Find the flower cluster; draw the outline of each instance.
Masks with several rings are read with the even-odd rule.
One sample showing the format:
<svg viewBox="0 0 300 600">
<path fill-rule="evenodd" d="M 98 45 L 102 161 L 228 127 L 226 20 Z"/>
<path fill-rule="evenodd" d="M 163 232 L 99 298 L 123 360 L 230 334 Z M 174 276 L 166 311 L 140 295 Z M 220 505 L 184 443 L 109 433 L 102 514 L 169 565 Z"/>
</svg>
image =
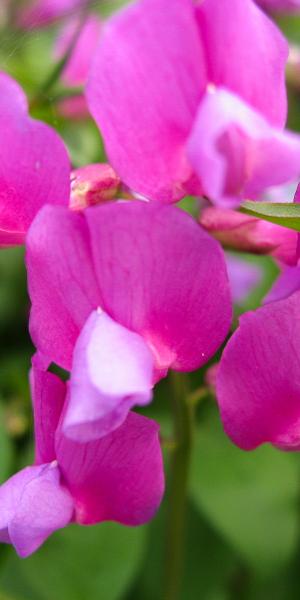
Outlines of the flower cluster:
<svg viewBox="0 0 300 600">
<path fill-rule="evenodd" d="M 72 522 L 88 525 L 111 519 L 127 525 L 139 525 L 151 519 L 160 504 L 165 486 L 158 424 L 133 410 L 151 403 L 154 386 L 172 370 L 186 372 L 197 370 L 210 360 L 225 341 L 231 328 L 233 300 L 260 275 L 253 267 L 241 281 L 241 265 L 226 257 L 222 247 L 274 256 L 283 270 L 261 309 L 244 315 L 224 350 L 216 375 L 216 393 L 224 428 L 235 444 L 247 450 L 267 441 L 283 449 L 300 448 L 300 384 L 298 371 L 300 348 L 299 294 L 300 278 L 298 233 L 236 211 L 245 199 L 258 200 L 273 186 L 298 181 L 300 174 L 300 137 L 284 129 L 287 111 L 285 69 L 288 53 L 287 43 L 269 16 L 261 9 L 295 9 L 300 2 L 256 2 L 252 0 L 138 0 L 103 23 L 89 12 L 78 33 L 71 57 L 62 74 L 65 86 L 85 85 L 85 99 L 61 107 L 68 115 L 90 110 L 102 135 L 109 164 L 94 164 L 73 170 L 65 144 L 51 127 L 30 117 L 26 97 L 18 84 L 8 74 L 0 73 L 0 246 L 25 244 L 28 287 L 31 303 L 29 330 L 36 350 L 30 375 L 35 431 L 35 462 L 0 486 L 0 541 L 13 544 L 19 556 L 27 556 L 36 550 L 52 532 Z M 79 5 L 87 10 L 87 2 L 41 0 L 29 6 L 18 24 L 24 28 L 34 20 L 36 27 L 58 17 L 69 15 L 53 52 L 58 58 L 64 55 L 81 23 L 73 13 Z M 199 199 L 199 218 L 195 219 L 174 204 L 188 194 Z M 69 372 L 66 384 L 49 370 L 52 364 Z"/>
</svg>

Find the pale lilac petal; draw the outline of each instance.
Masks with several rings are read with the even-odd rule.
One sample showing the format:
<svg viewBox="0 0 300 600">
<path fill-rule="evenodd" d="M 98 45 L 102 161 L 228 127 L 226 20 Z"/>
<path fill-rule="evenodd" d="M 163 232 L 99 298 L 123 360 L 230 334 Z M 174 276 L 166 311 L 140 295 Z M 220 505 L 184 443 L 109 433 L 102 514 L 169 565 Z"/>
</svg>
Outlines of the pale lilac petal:
<svg viewBox="0 0 300 600">
<path fill-rule="evenodd" d="M 88 233 L 83 215 L 75 213 L 63 208 L 55 208 L 48 206 L 41 210 L 34 221 L 27 236 L 27 253 L 26 257 L 28 276 L 29 291 L 32 303 L 30 322 L 30 330 L 34 343 L 42 354 L 66 369 L 71 369 L 73 348 L 81 328 L 92 310 L 97 308 L 101 301 L 90 253 Z"/>
<path fill-rule="evenodd" d="M 220 408 L 222 421 L 226 432 L 237 445 L 246 450 L 252 449 L 265 442 L 269 442 L 283 449 L 296 449 L 300 447 L 300 373 L 299 368 L 300 354 L 300 321 L 299 317 L 300 303 L 300 294 L 298 291 L 287 299 L 269 304 L 253 312 L 247 313 L 241 318 L 239 327 L 228 343 L 223 353 L 217 376 L 217 397 Z"/>
<path fill-rule="evenodd" d="M 225 86 L 238 95 L 251 106 L 259 111 L 273 124 L 282 127 L 285 123 L 287 110 L 285 76 L 285 66 L 288 56 L 288 44 L 277 27 L 258 9 L 253 0 L 204 0 L 199 2 L 197 13 L 200 31 L 206 53 L 207 71 L 208 81 L 217 86 Z"/>
<path fill-rule="evenodd" d="M 70 396 L 68 408 L 64 421 L 63 430 L 68 437 L 83 442 L 99 438 L 119 426 L 125 419 L 131 406 L 148 404 L 152 398 L 152 393 L 154 369 L 154 359 L 150 350 L 141 336 L 125 328 L 114 321 L 104 312 L 94 311 L 88 319 L 75 345 L 70 386 Z"/>
<path fill-rule="evenodd" d="M 31 388 L 34 416 L 35 442 L 35 460 L 36 464 L 49 463 L 56 459 L 55 448 L 55 434 L 60 418 L 64 403 L 66 392 L 66 388 L 65 383 L 52 373 L 40 370 L 33 366 L 30 377 L 31 381 Z"/>
<path fill-rule="evenodd" d="M 84 444 L 74 442 L 59 434 L 57 440 L 57 456 L 64 479 L 74 499 L 75 505 L 75 518 L 77 522 L 84 524 L 91 524 L 106 520 L 118 521 L 126 525 L 139 525 L 152 518 L 161 501 L 164 489 L 164 480 L 163 465 L 158 433 L 159 427 L 155 422 L 139 415 L 130 413 L 124 424 L 112 433 L 99 440 Z"/>
<path fill-rule="evenodd" d="M 100 307 L 119 323 L 143 336 L 154 352 L 158 369 L 193 370 L 206 363 L 223 341 L 229 329 L 231 318 L 230 294 L 224 258 L 221 248 L 189 215 L 177 208 L 154 203 L 133 201 L 108 204 L 87 209 L 85 213 L 90 231 L 93 257 L 103 301 Z"/>
<path fill-rule="evenodd" d="M 188 148 L 189 157 L 194 168 L 201 181 L 205 194 L 218 205 L 230 207 L 236 206 L 245 198 L 256 199 L 267 187 L 281 184 L 296 179 L 300 173 L 300 137 L 288 132 L 283 132 L 270 126 L 263 118 L 235 95 L 224 89 L 220 89 L 207 94 L 200 105 L 194 128 L 190 136 Z"/>
<path fill-rule="evenodd" d="M 100 19 L 95 15 L 90 15 L 84 24 L 80 32 L 78 39 L 71 56 L 62 74 L 62 78 L 66 85 L 71 86 L 80 86 L 85 84 L 87 79 L 91 62 L 99 42 L 99 38 L 102 27 Z M 70 45 L 80 23 L 80 18 L 76 17 L 68 22 L 60 33 L 56 43 L 55 54 L 57 60 L 63 57 Z"/>
<path fill-rule="evenodd" d="M 264 304 L 280 300 L 287 298 L 292 294 L 300 289 L 300 267 L 284 267 L 270 290 L 264 299 Z"/>
<path fill-rule="evenodd" d="M 252 217 L 230 209 L 217 207 L 209 207 L 202 210 L 199 221 L 202 226 L 212 235 L 221 242 L 223 246 L 228 248 L 256 254 L 270 255 L 288 265 L 295 266 L 298 261 L 298 233 L 287 228 Z"/>
<path fill-rule="evenodd" d="M 236 303 L 240 303 L 247 299 L 250 293 L 258 286 L 262 279 L 263 273 L 261 268 L 257 265 L 255 265 L 231 254 L 226 254 L 226 260 L 227 268 L 233 301 Z"/>
<path fill-rule="evenodd" d="M 184 196 L 193 174 L 185 155 L 185 145 L 202 94 L 206 85 L 206 68 L 204 63 L 202 46 L 196 22 L 192 0 L 140 0 L 109 21 L 101 39 L 92 68 L 87 90 L 87 98 L 90 109 L 103 135 L 106 149 L 110 162 L 125 183 L 135 191 L 160 202 L 173 202 Z"/>
<path fill-rule="evenodd" d="M 1 541 L 13 544 L 17 552 L 21 557 L 25 557 L 33 553 L 54 531 L 67 525 L 72 519 L 74 504 L 69 492 L 60 485 L 60 475 L 58 467 L 53 464 L 26 468 L 10 479 L 0 487 Z"/>
<path fill-rule="evenodd" d="M 47 25 L 51 21 L 61 18 L 78 10 L 78 9 L 86 4 L 87 0 L 32 0 L 29 6 L 25 6 L 24 9 L 19 12 L 18 19 L 18 24 L 25 28 L 31 29 Z"/>
<path fill-rule="evenodd" d="M 23 243 L 26 232 L 34 216 L 45 203 L 68 205 L 70 190 L 70 165 L 68 155 L 63 143 L 55 131 L 44 123 L 31 119 L 28 115 L 26 98 L 20 87 L 6 74 L 0 72 L 0 226 L 0 246 L 5 246 Z"/>
</svg>

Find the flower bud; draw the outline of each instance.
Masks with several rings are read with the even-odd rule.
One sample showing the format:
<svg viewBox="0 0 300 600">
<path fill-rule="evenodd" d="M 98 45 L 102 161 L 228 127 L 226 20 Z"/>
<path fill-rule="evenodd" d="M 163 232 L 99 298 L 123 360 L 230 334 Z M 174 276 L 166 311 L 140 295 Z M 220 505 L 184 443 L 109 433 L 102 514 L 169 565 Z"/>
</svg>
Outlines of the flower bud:
<svg viewBox="0 0 300 600">
<path fill-rule="evenodd" d="M 88 207 L 114 198 L 118 191 L 120 184 L 120 179 L 109 164 L 105 163 L 101 164 L 93 164 L 74 170 L 71 174 L 71 186 L 70 209 L 75 210 L 81 210 Z"/>
</svg>

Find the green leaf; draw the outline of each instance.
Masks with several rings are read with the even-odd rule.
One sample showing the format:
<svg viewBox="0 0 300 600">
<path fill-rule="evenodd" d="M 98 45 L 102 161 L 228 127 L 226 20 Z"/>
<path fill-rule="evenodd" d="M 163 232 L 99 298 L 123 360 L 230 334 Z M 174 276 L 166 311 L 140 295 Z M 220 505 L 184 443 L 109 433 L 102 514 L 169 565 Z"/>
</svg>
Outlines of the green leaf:
<svg viewBox="0 0 300 600">
<path fill-rule="evenodd" d="M 118 600 L 124 597 L 138 570 L 143 556 L 143 549 L 145 537 L 145 527 L 129 528 L 113 523 L 103 523 L 97 526 L 87 527 L 82 527 L 74 525 L 56 533 L 38 552 L 24 561 L 15 556 L 10 559 L 14 562 L 15 578 L 20 572 L 21 576 L 32 589 L 39 600 L 51 600 L 55 599 L 72 600 L 82 600 L 100 598 L 107 600 Z M 0 590 L 3 586 L 2 574 L 0 580 Z"/>
<path fill-rule="evenodd" d="M 245 201 L 241 206 L 240 210 L 241 212 L 282 226 L 293 230 L 300 231 L 300 203 L 281 203 L 261 202 Z"/>
<path fill-rule="evenodd" d="M 200 429 L 197 434 L 191 472 L 191 492 L 196 505 L 206 516 L 210 522 L 239 553 L 242 559 L 259 574 L 265 576 L 284 566 L 294 553 L 297 544 L 298 514 L 298 492 L 299 484 L 298 467 L 291 456 L 266 446 L 250 453 L 244 452 L 235 447 L 227 438 L 221 428 L 216 412 Z"/>
</svg>

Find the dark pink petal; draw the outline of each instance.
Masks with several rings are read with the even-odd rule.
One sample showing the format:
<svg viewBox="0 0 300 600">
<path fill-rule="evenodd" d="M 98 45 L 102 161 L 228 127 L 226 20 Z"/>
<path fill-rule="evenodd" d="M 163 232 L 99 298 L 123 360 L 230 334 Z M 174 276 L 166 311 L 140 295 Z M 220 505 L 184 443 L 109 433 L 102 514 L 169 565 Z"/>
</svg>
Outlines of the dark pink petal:
<svg viewBox="0 0 300 600">
<path fill-rule="evenodd" d="M 153 516 L 161 501 L 164 489 L 164 479 L 162 458 L 158 434 L 158 426 L 155 422 L 131 412 L 124 424 L 116 430 L 100 440 L 84 444 L 73 442 L 60 434 L 57 438 L 57 457 L 65 481 L 74 499 L 75 505 L 75 520 L 82 524 L 91 524 L 106 520 L 118 521 L 126 525 L 138 525 L 147 521 Z"/>
<path fill-rule="evenodd" d="M 193 174 L 185 154 L 185 144 L 196 113 L 198 104 L 206 84 L 206 68 L 204 63 L 202 47 L 194 14 L 193 0 L 142 0 L 125 9 L 108 23 L 101 39 L 92 68 L 87 91 L 87 98 L 90 109 L 103 135 L 109 160 L 123 181 L 135 191 L 161 202 L 173 202 L 184 196 Z"/>
<path fill-rule="evenodd" d="M 64 383 L 52 373 L 40 370 L 33 365 L 30 377 L 31 381 L 31 388 L 34 416 L 35 442 L 35 460 L 36 464 L 49 463 L 56 459 L 55 446 L 55 434 L 60 418 L 64 403 L 66 392 L 66 387 Z"/>
<path fill-rule="evenodd" d="M 199 221 L 201 225 L 225 247 L 250 253 L 270 255 L 288 265 L 295 266 L 298 261 L 298 233 L 287 228 L 252 217 L 230 209 L 217 207 L 209 207 L 202 210 Z"/>
<path fill-rule="evenodd" d="M 73 501 L 68 491 L 60 485 L 60 475 L 58 467 L 54 464 L 29 467 L 19 472 L 0 487 L 0 541 L 13 544 L 17 552 L 22 558 L 31 554 L 56 530 L 65 526 L 71 521 L 74 508 Z"/>
<path fill-rule="evenodd" d="M 217 376 L 217 397 L 225 430 L 235 444 L 246 450 L 252 449 L 267 441 L 283 449 L 298 449 L 300 445 L 300 374 L 299 370 L 300 352 L 300 295 L 298 291 L 287 299 L 269 304 L 253 312 L 247 313 L 241 318 L 239 327 L 230 340 L 223 353 Z"/>
<path fill-rule="evenodd" d="M 43 208 L 29 231 L 27 257 L 30 295 L 32 302 L 31 330 L 34 341 L 40 352 L 70 370 L 73 350 L 79 332 L 91 312 L 99 306 L 113 319 L 128 329 L 142 335 L 155 355 L 156 368 L 164 372 L 171 367 L 177 370 L 192 370 L 206 363 L 222 343 L 229 329 L 231 317 L 231 303 L 224 256 L 220 247 L 191 217 L 179 209 L 154 203 L 133 201 L 112 203 L 90 208 L 80 214 L 54 207 Z M 89 234 L 84 226 L 87 218 Z"/>
<path fill-rule="evenodd" d="M 102 297 L 101 308 L 119 323 L 143 336 L 155 354 L 157 368 L 163 370 L 170 368 L 186 371 L 195 369 L 206 363 L 223 341 L 229 329 L 231 317 L 230 295 L 224 258 L 221 248 L 190 216 L 175 207 L 137 201 L 113 203 L 87 209 L 85 213 L 90 231 L 92 253 Z"/>
<path fill-rule="evenodd" d="M 83 25 L 70 59 L 67 63 L 62 75 L 63 80 L 67 86 L 80 86 L 85 84 L 87 79 L 91 62 L 99 42 L 99 38 L 102 27 L 100 19 L 95 15 L 90 15 Z M 56 43 L 55 52 L 57 60 L 62 58 L 68 49 L 80 24 L 80 17 L 76 17 L 68 22 L 60 33 Z"/>
<path fill-rule="evenodd" d="M 285 66 L 288 56 L 288 45 L 277 27 L 258 9 L 253 0 L 204 0 L 199 2 L 197 9 L 198 22 L 206 54 L 207 70 L 208 81 L 217 86 L 225 86 L 238 95 L 251 106 L 259 111 L 274 125 L 282 127 L 285 123 L 287 109 L 285 79 Z"/>
<path fill-rule="evenodd" d="M 205 194 L 218 205 L 230 207 L 236 206 L 245 198 L 255 198 L 270 186 L 277 185 L 297 179 L 300 172 L 300 138 L 294 134 L 271 127 L 268 122 L 235 95 L 224 89 L 220 89 L 207 93 L 200 105 L 194 128 L 189 139 L 188 152 L 190 160 L 201 181 Z"/>
<path fill-rule="evenodd" d="M 47 203 L 68 205 L 70 190 L 70 165 L 68 156 L 62 141 L 53 129 L 43 123 L 32 119 L 28 115 L 26 98 L 20 87 L 6 74 L 0 72 L 0 226 L 0 246 L 12 245 L 22 243 L 26 232 L 33 218 L 40 208 Z"/>
<path fill-rule="evenodd" d="M 148 346 L 141 336 L 125 328 L 114 321 L 104 312 L 94 311 L 88 319 L 75 345 L 70 386 L 70 394 L 68 408 L 64 421 L 63 427 L 65 434 L 74 439 L 81 442 L 93 440 L 106 434 L 122 424 L 132 406 L 148 404 L 152 398 L 152 393 L 154 369 L 154 359 Z"/>
<path fill-rule="evenodd" d="M 81 328 L 84 324 L 91 311 L 99 306 L 101 297 L 98 289 L 89 247 L 89 236 L 83 215 L 61 208 L 47 207 L 43 208 L 37 216 L 31 227 L 27 237 L 27 254 L 26 258 L 28 273 L 29 290 L 32 302 L 30 329 L 34 343 L 42 354 L 66 369 L 71 369 L 73 348 Z"/>
</svg>

